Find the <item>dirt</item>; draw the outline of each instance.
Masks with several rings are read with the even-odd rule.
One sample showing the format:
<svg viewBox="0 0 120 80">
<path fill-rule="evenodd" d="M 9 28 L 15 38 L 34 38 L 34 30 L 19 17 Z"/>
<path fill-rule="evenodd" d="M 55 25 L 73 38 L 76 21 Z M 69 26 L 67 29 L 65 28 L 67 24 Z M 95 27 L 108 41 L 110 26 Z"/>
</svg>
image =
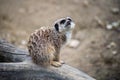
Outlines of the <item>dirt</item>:
<svg viewBox="0 0 120 80">
<path fill-rule="evenodd" d="M 106 29 L 106 24 L 111 23 L 120 19 L 120 13 L 116 14 L 112 12 L 112 8 L 116 8 L 120 9 L 120 1 L 118 0 L 48 0 L 0 0 L 0 38 L 8 40 L 11 43 L 21 48 L 27 49 L 26 46 L 28 38 L 31 32 L 43 26 L 53 26 L 53 22 L 57 19 L 63 17 L 69 16 L 73 18 L 76 24 L 76 28 L 73 32 L 73 39 L 76 39 L 80 41 L 80 45 L 76 48 L 71 48 L 67 47 L 62 50 L 61 51 L 61 57 L 66 63 L 83 71 L 94 77 L 99 80 L 119 80 L 120 78 L 118 75 L 120 74 L 119 70 L 120 64 L 119 66 L 120 60 L 119 62 L 120 56 L 120 45 L 119 41 L 120 39 L 119 35 L 120 35 L 119 31 L 115 30 L 110 30 Z M 110 47 L 109 49 L 106 47 L 112 43 L 113 43 L 117 46 Z M 111 52 L 116 51 L 115 55 Z M 99 19 L 100 21 L 97 20 Z"/>
</svg>

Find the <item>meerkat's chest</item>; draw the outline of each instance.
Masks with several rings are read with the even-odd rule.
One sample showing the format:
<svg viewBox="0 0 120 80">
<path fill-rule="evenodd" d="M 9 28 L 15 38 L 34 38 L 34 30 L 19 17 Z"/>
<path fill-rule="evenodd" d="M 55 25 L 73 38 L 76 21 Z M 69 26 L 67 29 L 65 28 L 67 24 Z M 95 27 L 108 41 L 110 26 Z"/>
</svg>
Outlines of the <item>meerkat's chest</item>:
<svg viewBox="0 0 120 80">
<path fill-rule="evenodd" d="M 69 30 L 67 33 L 66 31 L 66 42 L 69 42 L 72 36 L 72 34 Z"/>
<path fill-rule="evenodd" d="M 66 32 L 64 35 L 63 34 L 59 40 L 62 40 L 58 42 L 61 42 L 60 46 L 61 44 L 61 48 L 63 48 L 70 42 L 72 35 L 72 33 L 70 32 Z"/>
</svg>

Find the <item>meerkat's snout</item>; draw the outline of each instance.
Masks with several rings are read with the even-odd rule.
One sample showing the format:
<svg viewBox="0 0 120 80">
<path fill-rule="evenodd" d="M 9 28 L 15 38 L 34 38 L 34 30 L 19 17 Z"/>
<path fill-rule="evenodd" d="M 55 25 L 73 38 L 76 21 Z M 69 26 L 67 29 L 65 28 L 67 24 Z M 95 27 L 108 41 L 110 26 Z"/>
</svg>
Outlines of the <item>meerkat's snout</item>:
<svg viewBox="0 0 120 80">
<path fill-rule="evenodd" d="M 74 29 L 75 24 L 70 17 L 67 17 L 66 23 L 66 27 L 71 28 L 69 29 Z"/>
</svg>

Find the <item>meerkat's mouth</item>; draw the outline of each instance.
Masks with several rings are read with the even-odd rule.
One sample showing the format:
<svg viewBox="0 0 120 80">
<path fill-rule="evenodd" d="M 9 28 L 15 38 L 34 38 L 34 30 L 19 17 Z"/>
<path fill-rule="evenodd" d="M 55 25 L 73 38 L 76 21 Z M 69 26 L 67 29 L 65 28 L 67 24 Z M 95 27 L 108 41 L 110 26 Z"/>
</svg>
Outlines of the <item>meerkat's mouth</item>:
<svg viewBox="0 0 120 80">
<path fill-rule="evenodd" d="M 68 27 L 71 29 L 73 29 L 75 27 L 75 23 L 71 21 L 69 21 L 66 23 L 66 27 L 70 26 Z"/>
<path fill-rule="evenodd" d="M 69 21 L 66 23 L 66 27 L 67 26 L 71 25 L 71 21 Z"/>
</svg>

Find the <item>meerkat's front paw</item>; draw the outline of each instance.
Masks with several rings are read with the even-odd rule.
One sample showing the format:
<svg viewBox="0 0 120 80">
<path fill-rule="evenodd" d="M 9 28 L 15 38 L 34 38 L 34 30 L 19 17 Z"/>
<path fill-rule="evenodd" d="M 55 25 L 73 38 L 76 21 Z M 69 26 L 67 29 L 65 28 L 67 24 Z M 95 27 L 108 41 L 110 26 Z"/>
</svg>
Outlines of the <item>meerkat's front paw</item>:
<svg viewBox="0 0 120 80">
<path fill-rule="evenodd" d="M 62 64 L 59 62 L 54 61 L 50 64 L 55 67 L 60 67 Z"/>
</svg>

